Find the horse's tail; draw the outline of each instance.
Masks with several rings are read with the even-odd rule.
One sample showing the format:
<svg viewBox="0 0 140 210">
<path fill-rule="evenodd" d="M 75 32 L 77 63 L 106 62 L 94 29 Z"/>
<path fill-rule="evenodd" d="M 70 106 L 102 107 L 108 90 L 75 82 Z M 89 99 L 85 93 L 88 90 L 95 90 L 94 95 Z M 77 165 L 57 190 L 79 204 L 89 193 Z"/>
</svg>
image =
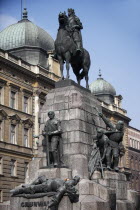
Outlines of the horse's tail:
<svg viewBox="0 0 140 210">
<path fill-rule="evenodd" d="M 84 48 L 83 55 L 83 66 L 82 64 L 83 69 L 81 73 L 80 72 L 80 77 L 82 80 L 85 76 L 86 74 L 87 76 L 90 67 L 90 63 L 91 64 L 89 52 L 85 49 Z"/>
</svg>

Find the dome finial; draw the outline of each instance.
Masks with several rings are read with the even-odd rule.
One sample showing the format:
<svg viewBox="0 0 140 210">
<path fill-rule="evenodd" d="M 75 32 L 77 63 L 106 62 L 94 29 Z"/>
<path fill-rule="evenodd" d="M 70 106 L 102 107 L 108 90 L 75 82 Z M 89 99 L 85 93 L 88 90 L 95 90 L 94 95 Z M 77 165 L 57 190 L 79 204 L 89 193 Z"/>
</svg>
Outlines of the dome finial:
<svg viewBox="0 0 140 210">
<path fill-rule="evenodd" d="M 100 68 L 99 70 L 99 74 L 98 75 L 100 79 L 102 77 L 101 70 Z"/>
<path fill-rule="evenodd" d="M 24 8 L 23 12 L 22 19 L 28 19 L 28 12 L 26 8 Z"/>
</svg>

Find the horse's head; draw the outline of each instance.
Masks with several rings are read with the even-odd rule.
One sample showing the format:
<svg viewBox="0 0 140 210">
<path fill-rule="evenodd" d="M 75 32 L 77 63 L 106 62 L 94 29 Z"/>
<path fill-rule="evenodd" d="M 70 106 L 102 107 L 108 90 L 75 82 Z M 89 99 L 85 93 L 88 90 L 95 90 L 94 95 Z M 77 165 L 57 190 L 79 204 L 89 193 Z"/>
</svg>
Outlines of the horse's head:
<svg viewBox="0 0 140 210">
<path fill-rule="evenodd" d="M 63 13 L 60 12 L 58 18 L 60 26 L 61 25 L 66 25 L 67 24 L 67 20 L 68 18 L 65 12 Z"/>
</svg>

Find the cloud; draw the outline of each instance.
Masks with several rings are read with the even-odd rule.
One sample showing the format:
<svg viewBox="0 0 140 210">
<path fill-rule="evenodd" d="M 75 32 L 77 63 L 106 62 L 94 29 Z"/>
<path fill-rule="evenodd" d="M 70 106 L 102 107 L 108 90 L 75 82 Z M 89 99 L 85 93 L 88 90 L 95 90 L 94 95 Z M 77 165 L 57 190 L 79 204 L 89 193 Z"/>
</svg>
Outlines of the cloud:
<svg viewBox="0 0 140 210">
<path fill-rule="evenodd" d="M 7 15 L 1 14 L 0 17 L 0 30 L 2 30 L 8 26 L 17 22 L 18 20 L 15 18 L 9 15 Z"/>
</svg>

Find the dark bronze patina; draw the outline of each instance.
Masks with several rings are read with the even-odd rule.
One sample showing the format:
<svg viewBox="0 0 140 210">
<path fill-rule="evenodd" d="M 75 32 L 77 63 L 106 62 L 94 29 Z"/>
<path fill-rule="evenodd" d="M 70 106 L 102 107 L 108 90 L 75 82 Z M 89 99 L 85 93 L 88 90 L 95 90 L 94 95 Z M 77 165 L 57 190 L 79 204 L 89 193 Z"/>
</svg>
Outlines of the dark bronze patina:
<svg viewBox="0 0 140 210">
<path fill-rule="evenodd" d="M 68 64 L 71 64 L 73 71 L 76 76 L 78 84 L 80 85 L 80 81 L 85 77 L 86 83 L 86 88 L 89 88 L 88 81 L 88 73 L 90 66 L 90 56 L 87 50 L 86 51 L 83 47 L 81 32 L 82 27 L 83 29 L 82 23 L 81 23 L 79 18 L 75 15 L 75 13 L 73 9 L 68 9 L 68 17 L 64 11 L 64 13 L 60 13 L 58 18 L 59 22 L 59 27 L 56 40 L 55 43 L 55 58 L 56 56 L 60 63 L 61 77 L 63 80 L 64 78 L 63 71 L 64 65 L 65 60 L 66 62 L 67 77 L 66 75 L 67 80 L 69 77 L 69 71 L 70 65 Z M 81 69 L 83 71 L 80 73 Z"/>
<path fill-rule="evenodd" d="M 67 194 L 69 198 L 72 203 L 78 202 L 79 198 L 79 195 L 77 190 L 75 187 L 78 183 L 80 181 L 80 177 L 79 176 L 75 176 L 74 178 L 70 180 L 68 179 L 64 180 L 56 178 L 57 179 L 48 179 L 44 176 L 39 176 L 35 181 L 28 185 L 22 185 L 22 187 L 11 190 L 12 197 L 22 197 L 30 199 L 31 198 L 38 198 L 46 196 L 50 197 L 51 195 L 52 197 L 51 201 L 47 203 L 47 202 L 40 204 L 40 202 L 39 201 L 37 205 L 41 205 L 44 206 L 48 205 L 49 208 L 53 210 L 57 210 L 60 202 L 64 195 Z M 33 203 L 29 202 L 31 203 L 22 203 L 23 208 L 24 207 L 28 205 L 28 206 L 32 207 L 33 205 Z"/>
<path fill-rule="evenodd" d="M 44 137 L 45 137 L 47 153 L 47 166 L 50 167 L 56 167 L 60 166 L 62 162 L 61 160 L 62 152 L 60 148 L 61 146 L 62 148 L 61 142 L 62 138 L 61 137 L 62 130 L 61 128 L 61 124 L 60 120 L 59 120 L 55 118 L 55 113 L 53 111 L 49 111 L 48 114 L 49 119 L 46 123 L 45 126 L 43 133 Z"/>
<path fill-rule="evenodd" d="M 107 126 L 107 129 L 109 130 L 104 130 L 100 128 L 96 128 L 96 130 L 97 134 L 94 137 L 94 143 L 92 152 L 90 158 L 88 166 L 89 172 L 89 177 L 91 180 L 92 174 L 93 174 L 95 170 L 101 170 L 102 172 L 102 177 L 103 175 L 103 170 L 113 170 L 117 172 L 119 171 L 118 165 L 119 161 L 119 157 L 123 156 L 125 152 L 125 150 L 123 144 L 122 144 L 124 132 L 124 122 L 122 121 L 118 121 L 116 125 L 114 124 L 101 113 L 96 109 L 98 113 L 98 114 L 103 120 Z"/>
<path fill-rule="evenodd" d="M 101 113 L 99 113 L 99 115 L 103 120 L 109 129 L 108 131 L 105 131 L 105 135 L 108 136 L 109 140 L 109 146 L 107 148 L 106 155 L 107 169 L 111 170 L 112 167 L 116 172 L 119 171 L 118 165 L 119 161 L 119 156 L 122 156 L 124 153 L 124 147 L 122 143 L 123 139 L 124 131 L 124 122 L 122 121 L 118 121 L 116 125 L 114 124 Z"/>
</svg>

